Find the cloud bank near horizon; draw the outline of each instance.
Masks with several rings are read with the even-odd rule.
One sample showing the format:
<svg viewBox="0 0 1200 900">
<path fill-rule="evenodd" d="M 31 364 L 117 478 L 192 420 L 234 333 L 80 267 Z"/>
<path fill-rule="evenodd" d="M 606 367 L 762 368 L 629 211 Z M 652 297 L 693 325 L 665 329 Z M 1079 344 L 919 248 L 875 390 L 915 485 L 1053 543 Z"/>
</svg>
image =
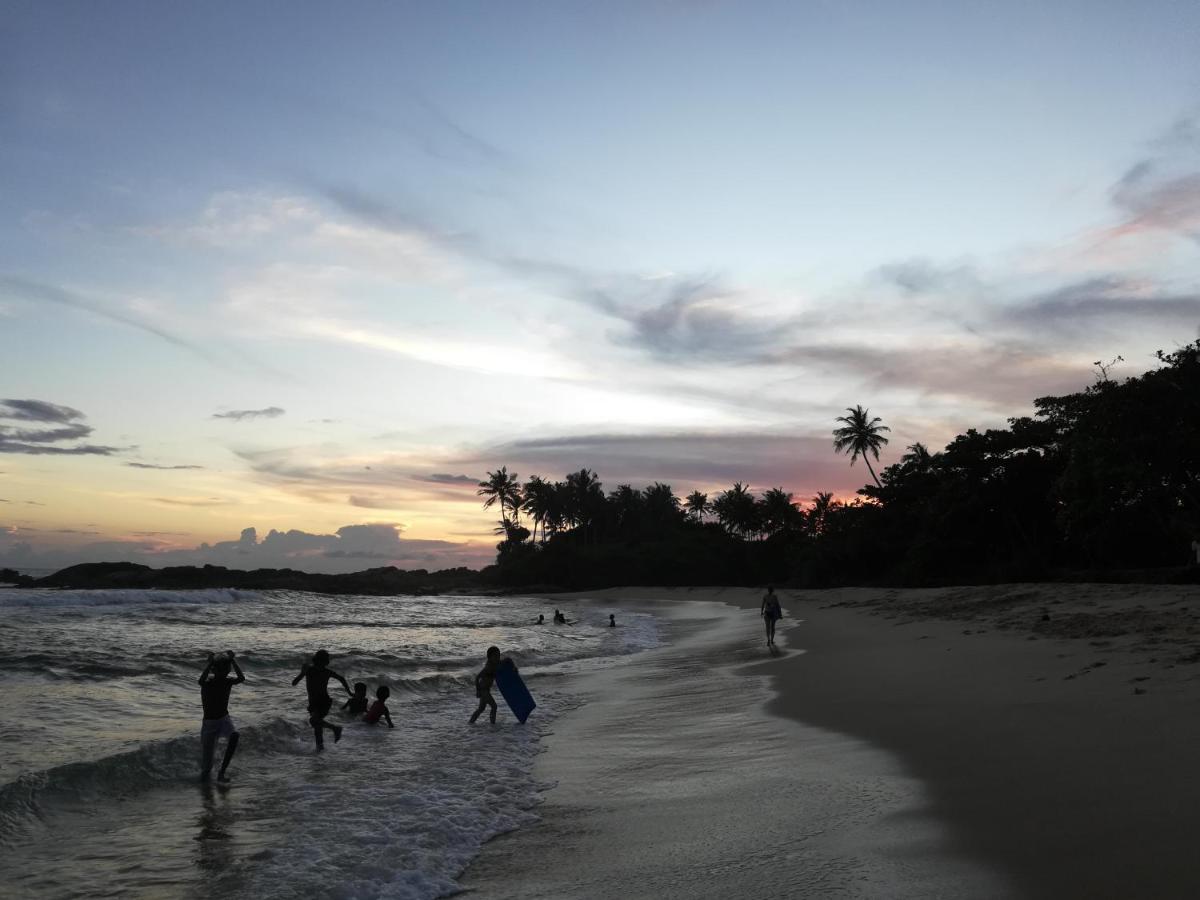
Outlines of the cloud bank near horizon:
<svg viewBox="0 0 1200 900">
<path fill-rule="evenodd" d="M 83 562 L 136 562 L 154 567 L 215 565 L 238 569 L 291 568 L 312 572 L 343 573 L 383 566 L 431 570 L 464 566 L 480 568 L 494 561 L 494 545 L 405 538 L 402 527 L 391 522 L 344 525 L 328 535 L 295 529 L 284 531 L 272 529 L 260 539 L 256 527 L 246 527 L 237 539 L 212 543 L 204 542 L 189 550 L 171 546 L 161 533 L 143 533 L 143 540 L 103 540 L 56 547 L 40 545 L 38 530 L 0 526 L 0 566 L 19 568 L 60 568 Z M 59 531 L 55 533 L 98 534 L 94 531 Z"/>
</svg>

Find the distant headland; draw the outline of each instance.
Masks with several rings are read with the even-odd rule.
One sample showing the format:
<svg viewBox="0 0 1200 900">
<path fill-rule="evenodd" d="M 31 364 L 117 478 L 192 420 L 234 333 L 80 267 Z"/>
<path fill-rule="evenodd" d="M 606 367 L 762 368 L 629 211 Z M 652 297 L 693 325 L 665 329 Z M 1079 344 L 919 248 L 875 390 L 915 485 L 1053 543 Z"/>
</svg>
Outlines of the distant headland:
<svg viewBox="0 0 1200 900">
<path fill-rule="evenodd" d="M 424 569 L 404 570 L 389 566 L 342 574 L 309 573 L 292 569 L 259 569 L 248 571 L 210 565 L 156 568 L 129 562 L 75 564 L 45 577 L 35 578 L 10 569 L 0 569 L 0 583 L 22 587 L 72 589 L 164 589 L 177 590 L 219 588 L 254 590 L 291 590 L 338 594 L 391 595 L 473 591 L 485 588 L 485 580 L 481 572 L 463 567 L 430 572 Z"/>
</svg>

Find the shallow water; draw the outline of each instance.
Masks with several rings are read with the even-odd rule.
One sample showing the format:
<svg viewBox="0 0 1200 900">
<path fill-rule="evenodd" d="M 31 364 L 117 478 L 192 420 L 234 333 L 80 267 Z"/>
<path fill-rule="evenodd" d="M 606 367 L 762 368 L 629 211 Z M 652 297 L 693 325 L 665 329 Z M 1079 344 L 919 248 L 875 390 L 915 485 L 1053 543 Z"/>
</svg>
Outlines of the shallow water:
<svg viewBox="0 0 1200 900">
<path fill-rule="evenodd" d="M 532 625 L 538 613 L 552 613 L 543 600 L 472 597 L 341 597 L 285 592 L 192 591 L 41 591 L 0 588 L 0 658 L 7 740 L 0 742 L 0 880 L 22 897 L 148 897 L 224 895 L 234 897 L 434 897 L 456 890 L 455 879 L 488 838 L 530 821 L 537 790 L 531 764 L 551 721 L 578 702 L 567 675 L 658 644 L 658 624 L 649 614 L 621 614 L 621 629 L 608 629 L 606 608 L 581 608 L 575 626 Z M 317 756 L 306 720 L 304 688 L 290 683 L 302 663 L 320 646 L 334 654 L 331 667 L 353 681 L 390 685 L 394 730 L 349 722 L 343 741 Z M 248 681 L 234 688 L 229 709 L 242 736 L 229 787 L 198 784 L 199 673 L 209 650 L 235 649 Z M 515 659 L 540 706 L 526 726 L 519 726 L 503 707 L 497 727 L 465 723 L 474 706 L 473 677 L 491 643 Z M 344 698 L 331 682 L 336 709 Z"/>
</svg>

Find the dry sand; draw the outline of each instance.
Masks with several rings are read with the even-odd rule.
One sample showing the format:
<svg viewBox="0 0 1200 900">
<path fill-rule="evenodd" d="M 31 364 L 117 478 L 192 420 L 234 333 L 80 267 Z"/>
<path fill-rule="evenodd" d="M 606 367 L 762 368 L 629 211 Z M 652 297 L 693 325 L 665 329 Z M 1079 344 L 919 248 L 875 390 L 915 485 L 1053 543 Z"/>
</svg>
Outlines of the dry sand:
<svg viewBox="0 0 1200 900">
<path fill-rule="evenodd" d="M 563 603 L 591 601 L 617 610 L 647 603 L 673 617 L 669 646 L 589 679 L 589 703 L 561 720 L 538 769 L 548 783 L 540 824 L 493 841 L 465 878 L 467 888 L 487 897 L 976 897 L 1131 898 L 1200 896 L 1200 853 L 1193 848 L 1200 802 L 1200 665 L 1200 588 L 1112 585 L 1012 585 L 919 591 L 851 590 L 781 593 L 786 611 L 777 658 L 766 654 L 756 613 L 760 592 L 731 589 L 627 589 L 555 597 Z"/>
</svg>

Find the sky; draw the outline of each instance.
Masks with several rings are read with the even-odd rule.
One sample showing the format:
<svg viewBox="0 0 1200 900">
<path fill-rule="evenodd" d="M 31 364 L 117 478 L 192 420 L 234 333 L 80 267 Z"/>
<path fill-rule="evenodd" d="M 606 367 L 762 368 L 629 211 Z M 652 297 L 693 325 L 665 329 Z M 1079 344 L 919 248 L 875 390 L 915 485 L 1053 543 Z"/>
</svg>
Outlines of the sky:
<svg viewBox="0 0 1200 900">
<path fill-rule="evenodd" d="M 95 560 L 294 567 L 318 571 L 484 565 L 494 557 L 494 512 L 481 509 L 474 485 L 494 468 L 555 478 L 588 466 L 610 489 L 623 482 L 716 492 L 734 483 L 850 497 L 869 475 L 832 451 L 833 418 L 860 403 L 892 427 L 884 465 L 917 440 L 938 449 L 965 428 L 1001 426 L 1040 396 L 1077 390 L 1095 380 L 1095 362 L 1124 357 L 1111 374 L 1135 375 L 1200 332 L 1200 5 L 1177 2 L 819 2 L 305 3 L 7 2 L 0 20 L 0 566 L 50 567 Z"/>
</svg>

